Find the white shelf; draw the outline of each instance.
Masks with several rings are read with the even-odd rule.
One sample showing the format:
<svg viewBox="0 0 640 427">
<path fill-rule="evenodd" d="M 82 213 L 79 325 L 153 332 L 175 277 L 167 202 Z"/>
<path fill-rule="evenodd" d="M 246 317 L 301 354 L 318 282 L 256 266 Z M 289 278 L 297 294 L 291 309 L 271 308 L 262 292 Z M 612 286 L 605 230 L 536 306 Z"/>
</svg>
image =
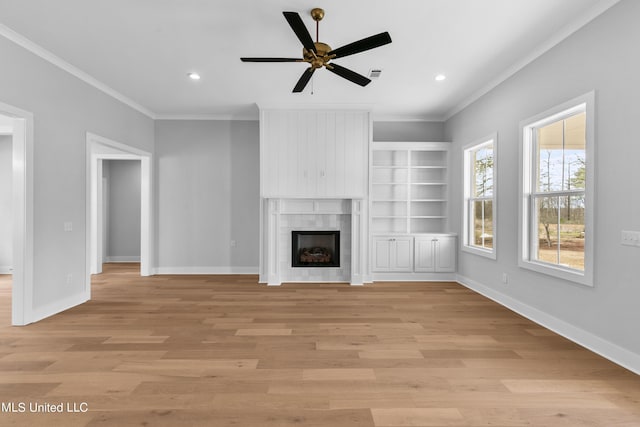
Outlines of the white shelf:
<svg viewBox="0 0 640 427">
<path fill-rule="evenodd" d="M 388 142 L 374 142 L 372 148 L 370 209 L 373 234 L 407 234 L 444 232 L 447 218 L 448 153 L 449 143 L 409 142 L 392 143 Z"/>
</svg>

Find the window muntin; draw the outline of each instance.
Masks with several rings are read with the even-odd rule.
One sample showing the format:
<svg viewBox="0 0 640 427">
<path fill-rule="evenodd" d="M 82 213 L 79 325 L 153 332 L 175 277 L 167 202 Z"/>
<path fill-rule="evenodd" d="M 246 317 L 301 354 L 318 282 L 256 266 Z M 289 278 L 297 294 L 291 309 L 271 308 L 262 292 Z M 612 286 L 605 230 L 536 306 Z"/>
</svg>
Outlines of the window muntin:
<svg viewBox="0 0 640 427">
<path fill-rule="evenodd" d="M 471 145 L 464 150 L 465 175 L 464 180 L 465 185 L 464 234 L 464 250 L 495 258 L 495 180 L 495 167 L 496 163 L 495 148 L 496 136 L 491 136 Z"/>
</svg>

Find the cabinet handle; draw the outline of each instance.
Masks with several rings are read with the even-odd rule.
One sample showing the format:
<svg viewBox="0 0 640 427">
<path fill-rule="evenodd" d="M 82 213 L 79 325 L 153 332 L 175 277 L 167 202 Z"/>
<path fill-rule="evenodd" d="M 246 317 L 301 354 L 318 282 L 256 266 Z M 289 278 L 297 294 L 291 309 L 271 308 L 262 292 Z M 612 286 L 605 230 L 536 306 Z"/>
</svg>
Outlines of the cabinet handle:
<svg viewBox="0 0 640 427">
<path fill-rule="evenodd" d="M 324 178 L 325 176 L 325 171 L 323 170 L 321 171 L 320 172 L 320 176 Z"/>
</svg>

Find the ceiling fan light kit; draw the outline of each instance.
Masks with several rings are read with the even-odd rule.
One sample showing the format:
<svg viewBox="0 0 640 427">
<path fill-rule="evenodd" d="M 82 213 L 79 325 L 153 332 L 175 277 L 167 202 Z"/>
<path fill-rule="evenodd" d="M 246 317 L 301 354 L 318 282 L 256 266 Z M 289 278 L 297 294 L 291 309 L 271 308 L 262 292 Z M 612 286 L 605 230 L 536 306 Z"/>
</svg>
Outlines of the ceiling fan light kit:
<svg viewBox="0 0 640 427">
<path fill-rule="evenodd" d="M 310 66 L 305 70 L 293 89 L 294 93 L 302 92 L 313 75 L 315 70 L 323 67 L 335 74 L 361 86 L 365 86 L 372 81 L 364 76 L 330 61 L 334 59 L 352 55 L 385 45 L 392 41 L 388 32 L 377 34 L 343 46 L 334 50 L 329 45 L 318 40 L 319 30 L 319 23 L 323 18 L 325 14 L 324 10 L 320 8 L 311 9 L 311 16 L 316 23 L 316 41 L 314 42 L 306 26 L 297 12 L 282 12 L 285 18 L 303 46 L 302 58 L 268 58 L 262 57 L 258 58 L 246 57 L 240 58 L 244 62 L 305 62 Z"/>
</svg>

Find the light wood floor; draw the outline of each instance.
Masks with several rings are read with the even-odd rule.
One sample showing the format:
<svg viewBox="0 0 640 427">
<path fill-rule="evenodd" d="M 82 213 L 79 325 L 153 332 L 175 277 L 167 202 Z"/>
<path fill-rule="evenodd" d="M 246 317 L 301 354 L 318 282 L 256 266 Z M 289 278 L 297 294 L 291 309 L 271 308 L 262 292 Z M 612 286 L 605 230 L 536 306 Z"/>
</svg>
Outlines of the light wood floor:
<svg viewBox="0 0 640 427">
<path fill-rule="evenodd" d="M 93 301 L 27 327 L 10 327 L 10 288 L 7 276 L 0 279 L 0 402 L 28 405 L 25 413 L 0 412 L 0 425 L 39 426 L 318 426 L 640 426 L 640 377 L 454 283 L 378 283 L 359 288 L 341 284 L 303 284 L 269 288 L 258 285 L 256 276 L 178 276 L 138 277 L 137 265 L 108 265 L 102 275 L 94 277 Z M 88 413 L 29 413 L 28 404 L 71 404 L 80 409 L 87 403 Z"/>
</svg>

